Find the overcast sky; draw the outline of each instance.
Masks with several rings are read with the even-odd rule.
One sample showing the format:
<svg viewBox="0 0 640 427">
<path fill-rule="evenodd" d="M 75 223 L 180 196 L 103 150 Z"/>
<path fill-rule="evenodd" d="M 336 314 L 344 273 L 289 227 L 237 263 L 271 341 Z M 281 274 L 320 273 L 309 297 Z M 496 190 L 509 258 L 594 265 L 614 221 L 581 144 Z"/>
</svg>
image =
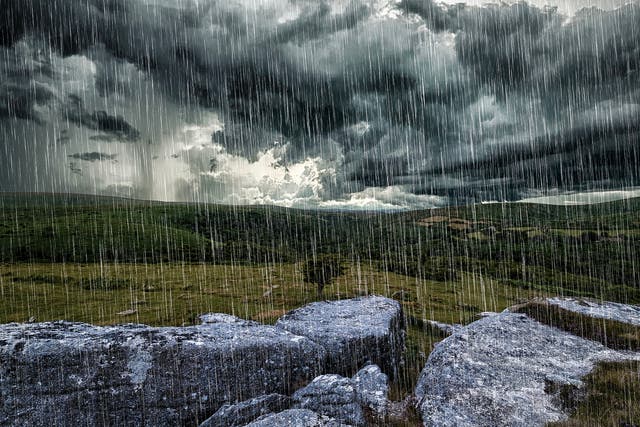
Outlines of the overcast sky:
<svg viewBox="0 0 640 427">
<path fill-rule="evenodd" d="M 617 0 L 504 2 L 497 4 L 452 1 L 280 0 L 6 0 L 0 15 L 0 191 L 71 191 L 167 200 L 275 204 L 300 207 L 371 208 L 427 207 L 476 201 L 516 200 L 581 191 L 626 190 L 639 185 L 640 163 L 640 5 Z"/>
</svg>

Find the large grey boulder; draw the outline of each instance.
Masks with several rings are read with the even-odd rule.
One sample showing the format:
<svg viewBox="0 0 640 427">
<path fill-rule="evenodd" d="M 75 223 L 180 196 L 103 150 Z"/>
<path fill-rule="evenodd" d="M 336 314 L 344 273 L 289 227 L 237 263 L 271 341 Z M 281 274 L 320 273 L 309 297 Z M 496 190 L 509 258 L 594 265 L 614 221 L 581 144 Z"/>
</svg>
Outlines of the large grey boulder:
<svg viewBox="0 0 640 427">
<path fill-rule="evenodd" d="M 366 422 L 363 409 L 358 399 L 354 385 L 350 379 L 334 374 L 329 374 L 317 377 L 310 384 L 294 393 L 293 398 L 296 408 L 308 409 L 318 413 L 335 419 L 346 424 L 357 426 L 365 426 Z"/>
<path fill-rule="evenodd" d="M 216 413 L 202 423 L 199 427 L 241 427 L 253 421 L 262 416 L 274 413 L 278 413 L 290 408 L 293 402 L 290 397 L 274 393 L 269 395 L 261 396 L 245 401 L 238 403 L 225 405 L 219 409 Z"/>
<path fill-rule="evenodd" d="M 587 340 L 537 322 L 522 314 L 505 312 L 484 318 L 460 329 L 437 345 L 431 354 L 421 374 L 416 388 L 417 406 L 422 415 L 425 426 L 543 426 L 547 423 L 567 419 L 566 409 L 556 392 L 578 391 L 582 385 L 581 378 L 590 372 L 598 361 L 638 358 L 637 354 L 621 353 L 607 348 L 596 342 Z"/>
<path fill-rule="evenodd" d="M 321 373 L 326 354 L 324 349 L 308 339 L 271 326 L 260 325 L 227 316 L 210 316 L 202 326 L 155 328 L 142 325 L 125 325 L 109 327 L 98 327 L 80 323 L 62 322 L 0 325 L 0 425 L 42 426 L 55 425 L 113 425 L 124 426 L 193 424 L 208 417 L 224 404 L 270 393 L 288 393 Z"/>
<path fill-rule="evenodd" d="M 405 338 L 404 321 L 401 306 L 397 301 L 379 296 L 370 296 L 359 298 L 336 301 L 315 302 L 287 313 L 277 321 L 276 327 L 307 337 L 327 350 L 326 372 L 349 376 L 353 375 L 359 368 L 369 362 L 379 365 L 383 371 L 392 376 L 396 374 L 404 350 Z"/>
<path fill-rule="evenodd" d="M 350 427 L 341 423 L 336 420 L 326 416 L 318 414 L 310 410 L 304 409 L 290 409 L 279 413 L 266 415 L 247 425 L 246 427 Z"/>
</svg>

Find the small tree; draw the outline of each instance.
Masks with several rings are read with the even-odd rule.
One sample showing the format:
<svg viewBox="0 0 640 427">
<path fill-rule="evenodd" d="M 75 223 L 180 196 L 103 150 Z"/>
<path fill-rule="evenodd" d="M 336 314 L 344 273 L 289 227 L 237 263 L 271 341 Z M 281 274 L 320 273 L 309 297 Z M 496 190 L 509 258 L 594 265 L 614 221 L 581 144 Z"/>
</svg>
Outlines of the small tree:
<svg viewBox="0 0 640 427">
<path fill-rule="evenodd" d="M 302 273 L 303 271 L 304 282 L 315 284 L 317 285 L 317 289 L 318 299 L 322 298 L 324 286 L 328 284 L 335 278 L 343 274 L 345 269 L 339 257 L 334 255 L 321 255 L 308 260 L 304 263 Z"/>
</svg>

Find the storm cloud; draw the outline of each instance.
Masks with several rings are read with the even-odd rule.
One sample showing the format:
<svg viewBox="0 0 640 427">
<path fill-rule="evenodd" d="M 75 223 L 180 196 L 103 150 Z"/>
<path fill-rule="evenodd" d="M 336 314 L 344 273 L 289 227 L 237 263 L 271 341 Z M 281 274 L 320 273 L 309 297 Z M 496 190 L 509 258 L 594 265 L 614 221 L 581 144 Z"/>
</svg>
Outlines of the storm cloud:
<svg viewBox="0 0 640 427">
<path fill-rule="evenodd" d="M 402 208 L 418 199 L 436 204 L 503 199 L 516 200 L 534 193 L 640 186 L 637 172 L 640 92 L 640 5 L 635 3 L 609 9 L 578 9 L 567 15 L 553 7 L 521 2 L 486 5 L 437 3 L 429 0 L 376 1 L 354 0 L 313 1 L 274 0 L 258 2 L 143 0 L 97 0 L 81 1 L 9 0 L 0 17 L 7 24 L 0 29 L 0 137 L 4 143 L 3 163 L 14 165 L 1 176 L 4 188 L 26 190 L 47 187 L 156 198 L 295 205 L 341 205 L 374 188 L 390 189 L 378 194 L 396 195 Z M 118 155 L 117 166 L 95 161 L 82 171 L 84 179 L 70 172 L 66 160 L 73 152 Z M 20 177 L 15 165 L 27 165 L 27 158 L 40 164 L 39 172 Z M 50 183 L 42 183 L 51 173 L 57 177 Z M 159 174 L 164 181 L 156 189 Z"/>
<path fill-rule="evenodd" d="M 89 162 L 102 161 L 113 161 L 118 156 L 104 153 L 96 152 L 89 152 L 87 153 L 75 153 L 67 157 L 72 159 L 85 161 Z"/>
</svg>

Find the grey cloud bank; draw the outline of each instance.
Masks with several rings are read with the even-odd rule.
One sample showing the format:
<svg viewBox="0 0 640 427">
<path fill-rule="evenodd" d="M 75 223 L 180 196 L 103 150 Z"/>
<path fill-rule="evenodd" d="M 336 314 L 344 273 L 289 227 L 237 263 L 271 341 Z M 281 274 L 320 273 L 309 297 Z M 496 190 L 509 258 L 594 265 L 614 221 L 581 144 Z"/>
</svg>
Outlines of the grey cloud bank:
<svg viewBox="0 0 640 427">
<path fill-rule="evenodd" d="M 393 209 L 496 200 L 518 200 L 539 195 L 591 190 L 622 190 L 638 186 L 640 93 L 640 4 L 573 2 L 558 9 L 540 3 L 452 4 L 420 0 L 385 2 L 359 0 L 307 1 L 271 0 L 266 2 L 111 0 L 70 1 L 8 0 L 0 15 L 0 114 L 0 189 L 7 191 L 74 191 L 170 200 L 274 204 L 311 207 Z"/>
</svg>

